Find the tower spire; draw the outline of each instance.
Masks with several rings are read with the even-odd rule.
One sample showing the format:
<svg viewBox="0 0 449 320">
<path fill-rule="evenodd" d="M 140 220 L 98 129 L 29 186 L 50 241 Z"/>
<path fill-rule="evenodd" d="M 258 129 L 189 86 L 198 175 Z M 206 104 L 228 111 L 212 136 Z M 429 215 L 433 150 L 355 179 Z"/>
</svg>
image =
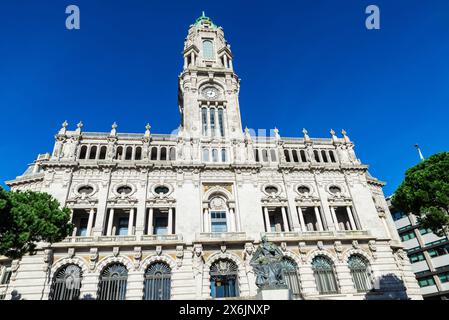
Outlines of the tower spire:
<svg viewBox="0 0 449 320">
<path fill-rule="evenodd" d="M 424 161 L 425 159 L 418 144 L 415 144 L 415 147 L 417 150 L 421 161 Z"/>
</svg>

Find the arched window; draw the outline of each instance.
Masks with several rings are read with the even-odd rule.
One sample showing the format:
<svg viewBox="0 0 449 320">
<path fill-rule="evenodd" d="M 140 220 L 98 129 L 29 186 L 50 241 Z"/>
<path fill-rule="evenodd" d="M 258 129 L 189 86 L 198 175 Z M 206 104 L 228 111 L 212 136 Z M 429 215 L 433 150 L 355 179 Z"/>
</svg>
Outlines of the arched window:
<svg viewBox="0 0 449 320">
<path fill-rule="evenodd" d="M 81 285 L 82 273 L 81 269 L 78 265 L 70 264 L 65 266 L 64 266 L 57 271 L 54 276 L 49 297 L 50 300 L 78 300 L 80 295 L 80 289 Z"/>
<path fill-rule="evenodd" d="M 211 295 L 213 298 L 236 297 L 239 295 L 238 280 L 238 267 L 233 261 L 225 259 L 216 261 L 211 267 L 210 270 L 210 281 Z"/>
<path fill-rule="evenodd" d="M 222 149 L 221 152 L 221 160 L 222 162 L 226 162 L 227 161 L 226 150 L 227 149 Z"/>
<path fill-rule="evenodd" d="M 102 160 L 106 159 L 107 149 L 107 147 L 106 146 L 102 146 L 100 149 L 99 159 Z"/>
<path fill-rule="evenodd" d="M 215 136 L 215 130 L 216 126 L 215 119 L 215 110 L 216 109 L 212 108 L 210 110 L 210 124 L 211 136 Z"/>
<path fill-rule="evenodd" d="M 80 152 L 79 159 L 84 160 L 82 159 L 86 159 L 87 153 L 87 145 L 86 147 L 85 145 L 81 147 Z"/>
<path fill-rule="evenodd" d="M 284 154 L 286 161 L 286 162 L 290 162 L 291 161 L 289 152 L 288 150 L 284 150 Z"/>
<path fill-rule="evenodd" d="M 125 300 L 126 295 L 128 272 L 126 268 L 123 264 L 115 263 L 109 265 L 105 267 L 100 276 L 98 295 L 98 300 Z"/>
<path fill-rule="evenodd" d="M 151 152 L 151 160 L 157 160 L 157 155 L 158 151 L 157 147 L 152 147 Z"/>
<path fill-rule="evenodd" d="M 337 284 L 334 268 L 332 261 L 326 257 L 322 256 L 318 256 L 313 259 L 312 264 L 312 268 L 314 275 L 317 288 L 320 294 L 327 294 L 338 293 Z"/>
<path fill-rule="evenodd" d="M 205 162 L 209 162 L 209 150 L 207 148 L 203 148 L 202 152 L 203 154 L 203 161 Z"/>
<path fill-rule="evenodd" d="M 121 146 L 120 145 L 117 149 L 116 154 L 116 159 L 118 160 L 122 160 L 123 151 L 123 147 Z"/>
<path fill-rule="evenodd" d="M 218 150 L 216 149 L 212 149 L 212 161 L 214 162 L 218 162 Z"/>
<path fill-rule="evenodd" d="M 162 146 L 160 153 L 160 160 L 165 161 L 167 160 L 167 148 L 163 147 Z"/>
<path fill-rule="evenodd" d="M 147 269 L 145 273 L 144 292 L 144 300 L 170 300 L 171 294 L 171 271 L 170 267 L 166 264 L 161 262 L 157 262 L 150 265 Z"/>
<path fill-rule="evenodd" d="M 314 157 L 316 162 L 320 162 L 319 152 L 316 150 L 314 150 Z"/>
<path fill-rule="evenodd" d="M 170 148 L 170 150 L 169 157 L 171 161 L 175 161 L 176 159 L 176 149 L 177 148 L 174 147 Z"/>
<path fill-rule="evenodd" d="M 207 110 L 206 108 L 202 108 L 201 110 L 202 120 L 202 134 L 205 136 L 207 136 Z"/>
<path fill-rule="evenodd" d="M 300 150 L 300 155 L 302 163 L 303 162 L 307 162 L 306 154 L 304 150 Z"/>
<path fill-rule="evenodd" d="M 140 147 L 136 147 L 135 151 L 135 155 L 134 159 L 137 160 L 141 160 L 142 158 L 142 148 Z"/>
<path fill-rule="evenodd" d="M 275 149 L 271 149 L 270 151 L 271 161 L 273 162 L 277 161 L 276 157 L 276 153 Z"/>
<path fill-rule="evenodd" d="M 282 261 L 283 267 L 283 276 L 286 283 L 289 289 L 291 290 L 294 297 L 299 297 L 301 292 L 300 287 L 300 282 L 298 272 L 298 267 L 296 263 L 296 262 L 289 258 L 285 257 L 284 257 Z"/>
<path fill-rule="evenodd" d="M 333 151 L 329 151 L 329 154 L 331 162 L 335 163 L 336 161 L 336 159 Z"/>
<path fill-rule="evenodd" d="M 299 162 L 297 151 L 298 150 L 292 150 L 293 163 L 294 162 L 296 163 Z"/>
<path fill-rule="evenodd" d="M 325 150 L 322 150 L 321 153 L 323 161 L 327 163 L 328 162 L 327 155 Z"/>
<path fill-rule="evenodd" d="M 129 145 L 126 149 L 125 160 L 132 160 L 132 158 L 133 148 L 130 146 Z"/>
<path fill-rule="evenodd" d="M 348 266 L 350 270 L 354 285 L 358 292 L 366 292 L 372 289 L 372 283 L 370 277 L 370 273 L 368 261 L 364 258 L 358 255 L 352 255 L 348 260 Z"/>
<path fill-rule="evenodd" d="M 218 109 L 218 121 L 219 129 L 221 137 L 224 137 L 225 135 L 224 120 L 223 109 Z"/>
<path fill-rule="evenodd" d="M 263 149 L 262 152 L 262 158 L 264 162 L 268 162 L 268 151 L 265 149 Z"/>
<path fill-rule="evenodd" d="M 211 60 L 215 59 L 214 58 L 214 46 L 212 40 L 206 40 L 204 41 L 203 42 L 203 55 L 204 59 Z"/>
<path fill-rule="evenodd" d="M 260 161 L 259 156 L 259 149 L 254 149 L 254 153 L 255 161 L 258 162 Z"/>
<path fill-rule="evenodd" d="M 89 159 L 92 160 L 96 159 L 97 148 L 96 146 L 92 146 L 89 153 Z"/>
</svg>

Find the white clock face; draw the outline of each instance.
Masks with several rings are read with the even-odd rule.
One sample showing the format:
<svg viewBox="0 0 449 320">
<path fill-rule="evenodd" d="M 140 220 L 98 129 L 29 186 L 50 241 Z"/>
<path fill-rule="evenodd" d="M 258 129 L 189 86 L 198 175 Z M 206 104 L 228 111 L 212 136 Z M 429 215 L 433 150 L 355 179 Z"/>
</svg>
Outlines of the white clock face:
<svg viewBox="0 0 449 320">
<path fill-rule="evenodd" d="M 215 88 L 211 87 L 203 90 L 203 94 L 206 98 L 210 99 L 214 99 L 218 97 L 218 90 Z"/>
</svg>

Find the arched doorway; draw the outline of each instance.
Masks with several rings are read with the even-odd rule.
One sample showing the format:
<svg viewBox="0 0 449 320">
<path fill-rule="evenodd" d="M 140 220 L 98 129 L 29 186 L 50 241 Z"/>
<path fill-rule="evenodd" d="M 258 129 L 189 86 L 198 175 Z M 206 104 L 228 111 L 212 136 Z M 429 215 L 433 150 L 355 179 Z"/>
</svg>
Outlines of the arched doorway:
<svg viewBox="0 0 449 320">
<path fill-rule="evenodd" d="M 147 269 L 145 273 L 144 294 L 144 300 L 170 300 L 171 294 L 171 271 L 170 267 L 166 264 L 162 262 L 158 262 L 150 265 Z"/>
<path fill-rule="evenodd" d="M 210 277 L 211 297 L 216 298 L 236 297 L 239 296 L 238 273 L 238 268 L 236 264 L 232 261 L 227 259 L 222 259 L 213 263 L 210 269 Z"/>
<path fill-rule="evenodd" d="M 81 285 L 82 273 L 81 269 L 78 265 L 70 264 L 59 269 L 54 276 L 49 298 L 52 300 L 78 300 L 80 295 L 80 289 Z"/>
</svg>

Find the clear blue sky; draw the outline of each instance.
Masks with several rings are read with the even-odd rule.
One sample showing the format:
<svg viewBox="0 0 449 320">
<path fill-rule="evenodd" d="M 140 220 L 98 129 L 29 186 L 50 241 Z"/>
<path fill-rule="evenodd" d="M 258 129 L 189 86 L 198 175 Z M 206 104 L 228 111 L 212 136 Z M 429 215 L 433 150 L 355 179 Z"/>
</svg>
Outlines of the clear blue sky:
<svg viewBox="0 0 449 320">
<path fill-rule="evenodd" d="M 304 126 L 313 137 L 328 137 L 331 127 L 339 133 L 343 127 L 355 143 L 358 157 L 370 166 L 371 173 L 388 184 L 384 190 L 387 195 L 392 193 L 401 181 L 405 170 L 419 161 L 413 145 L 419 142 L 425 156 L 448 149 L 449 95 L 449 1 L 383 0 L 360 1 L 354 0 L 260 1 L 225 1 L 67 0 L 1 0 L 0 7 L 0 104 L 1 109 L 0 142 L 0 182 L 21 174 L 38 153 L 51 152 L 55 135 L 63 121 L 67 119 L 72 129 L 82 119 L 85 131 L 109 131 L 112 122 L 117 120 L 120 132 L 144 132 L 145 123 L 151 122 L 155 133 L 170 133 L 179 123 L 177 100 L 177 78 L 183 63 L 181 53 L 189 25 L 205 10 L 215 23 L 223 27 L 235 57 L 235 69 L 242 79 L 240 97 L 243 125 L 257 129 L 279 127 L 281 136 L 300 136 Z M 365 27 L 365 7 L 375 3 L 381 8 L 381 31 L 368 31 Z M 81 31 L 65 30 L 65 7 L 75 3 L 81 8 Z"/>
</svg>

